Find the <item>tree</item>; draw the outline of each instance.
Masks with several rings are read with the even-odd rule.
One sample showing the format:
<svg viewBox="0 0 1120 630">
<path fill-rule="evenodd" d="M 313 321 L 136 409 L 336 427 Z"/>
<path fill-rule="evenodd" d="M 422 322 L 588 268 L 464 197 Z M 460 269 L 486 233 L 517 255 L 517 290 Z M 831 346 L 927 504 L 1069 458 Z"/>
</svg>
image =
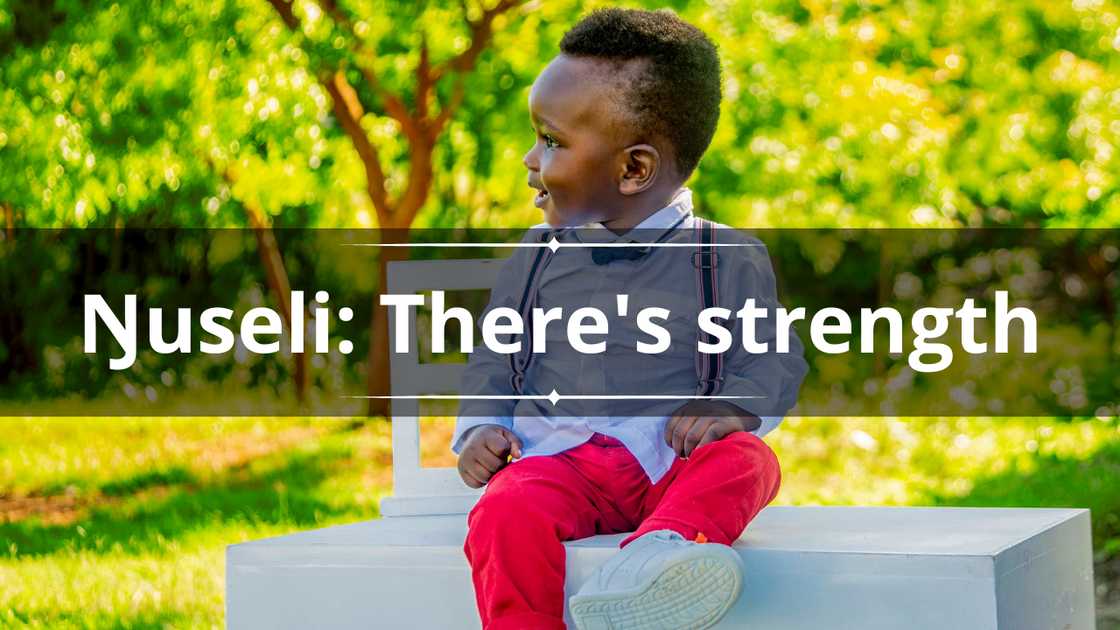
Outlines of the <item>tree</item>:
<svg viewBox="0 0 1120 630">
<path fill-rule="evenodd" d="M 162 5 L 123 1 L 93 12 L 81 4 L 58 1 L 36 8 L 20 5 L 12 20 L 0 22 L 13 36 L 4 40 L 5 63 L 0 68 L 0 166 L 7 177 L 0 177 L 0 192 L 7 226 L 55 227 L 126 226 L 251 227 L 256 235 L 267 282 L 282 312 L 287 314 L 288 284 L 282 260 L 269 231 L 271 213 L 321 194 L 334 175 L 316 167 L 327 147 L 306 133 L 305 119 L 317 120 L 326 97 L 299 84 L 297 63 L 279 71 L 294 80 L 246 95 L 244 86 L 257 84 L 261 62 L 252 46 L 238 44 L 229 35 L 267 22 L 233 3 Z M 293 357 L 296 396 L 302 399 L 307 383 L 307 358 L 301 354 Z M 313 166 L 294 169 L 294 162 Z M 278 179 L 294 186 L 276 186 Z"/>
<path fill-rule="evenodd" d="M 284 0 L 268 0 L 285 26 L 299 36 L 312 59 L 317 79 L 331 97 L 333 114 L 347 135 L 364 168 L 367 195 L 376 213 L 383 238 L 404 240 L 432 190 L 435 145 L 466 96 L 466 79 L 491 42 L 499 20 L 522 4 L 524 0 L 500 0 L 491 6 L 470 7 L 465 1 L 460 4 L 459 15 L 468 38 L 445 58 L 433 62 L 429 32 L 422 27 L 402 40 L 387 36 L 384 41 L 371 41 L 369 24 L 336 0 L 319 0 L 317 4 Z M 364 125 L 367 114 L 375 111 L 395 122 L 406 146 L 404 164 L 406 183 L 396 194 L 390 192 L 389 173 L 381 150 Z M 373 298 L 368 365 L 368 390 L 371 395 L 389 391 L 388 310 Z M 402 45 L 416 52 L 408 55 L 412 77 L 395 90 L 382 77 L 377 63 L 387 49 L 401 57 Z M 409 13 L 448 12 L 444 7 L 414 7 L 397 5 L 386 9 L 400 14 L 394 24 L 406 23 L 407 18 L 442 29 L 444 25 L 435 20 L 420 20 Z M 404 255 L 401 249 L 386 249 L 379 258 L 379 287 L 386 287 L 387 262 Z M 371 415 L 388 415 L 387 399 L 370 399 L 368 411 Z M 330 23 L 320 28 L 313 24 L 324 12 Z M 336 42 L 343 42 L 341 54 Z"/>
</svg>

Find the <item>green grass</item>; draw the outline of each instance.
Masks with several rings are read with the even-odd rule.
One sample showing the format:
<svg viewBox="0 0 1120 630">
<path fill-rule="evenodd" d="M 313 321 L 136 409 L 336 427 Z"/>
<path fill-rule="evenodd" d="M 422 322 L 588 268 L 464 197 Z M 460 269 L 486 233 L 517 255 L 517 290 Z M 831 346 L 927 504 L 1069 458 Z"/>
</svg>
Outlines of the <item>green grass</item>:
<svg viewBox="0 0 1120 630">
<path fill-rule="evenodd" d="M 385 422 L 356 425 L 345 420 L 81 418 L 0 420 L 0 627 L 99 628 L 221 627 L 223 623 L 224 547 L 234 542 L 377 516 L 377 502 L 391 486 L 389 432 Z M 1092 508 L 1100 582 L 1112 579 L 1120 536 L 1120 434 L 1116 423 L 1096 421 L 986 420 L 791 419 L 768 439 L 783 461 L 783 486 L 778 503 L 1071 506 Z M 450 463 L 444 449 L 451 422 L 425 424 L 426 462 Z M 1108 595 L 1102 588 L 1102 628 L 1109 628 Z"/>
</svg>

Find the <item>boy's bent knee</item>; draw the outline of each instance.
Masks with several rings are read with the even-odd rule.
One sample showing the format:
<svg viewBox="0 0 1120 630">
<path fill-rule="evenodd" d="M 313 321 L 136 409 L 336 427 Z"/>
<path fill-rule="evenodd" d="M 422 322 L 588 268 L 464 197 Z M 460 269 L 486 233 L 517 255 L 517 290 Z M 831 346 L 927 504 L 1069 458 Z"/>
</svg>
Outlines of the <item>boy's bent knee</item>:
<svg viewBox="0 0 1120 630">
<path fill-rule="evenodd" d="M 511 477 L 489 486 L 468 515 L 467 547 L 473 546 L 491 539 L 509 541 L 517 539 L 532 540 L 553 539 L 566 540 L 577 523 L 572 520 L 578 518 L 578 511 L 564 496 L 554 484 L 525 479 L 515 479 Z"/>
<path fill-rule="evenodd" d="M 752 433 L 736 432 L 696 450 L 697 454 L 704 449 L 709 449 L 705 457 L 720 461 L 719 468 L 739 473 L 752 483 L 762 482 L 771 486 L 770 501 L 776 495 L 781 478 L 780 465 L 776 454 L 762 439 Z"/>
<path fill-rule="evenodd" d="M 769 446 L 760 438 L 752 433 L 737 431 L 705 446 L 715 453 L 724 453 L 728 456 L 741 458 L 751 461 L 757 461 L 777 466 L 777 456 Z"/>
</svg>

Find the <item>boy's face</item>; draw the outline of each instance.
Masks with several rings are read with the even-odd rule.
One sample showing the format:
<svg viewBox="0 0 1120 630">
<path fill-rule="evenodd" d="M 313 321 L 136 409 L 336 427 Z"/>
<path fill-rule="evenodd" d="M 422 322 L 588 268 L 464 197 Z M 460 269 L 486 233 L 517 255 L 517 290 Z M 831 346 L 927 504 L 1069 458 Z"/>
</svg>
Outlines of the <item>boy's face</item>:
<svg viewBox="0 0 1120 630">
<path fill-rule="evenodd" d="M 603 61 L 559 55 L 543 70 L 533 85 L 529 98 L 529 109 L 537 141 L 522 160 L 529 170 L 528 184 L 539 191 L 534 204 L 543 210 L 546 221 L 553 227 L 574 226 L 593 221 L 606 221 L 617 217 L 623 195 L 618 186 L 626 167 L 626 148 L 633 143 L 632 124 L 623 108 L 617 75 L 613 80 Z"/>
</svg>

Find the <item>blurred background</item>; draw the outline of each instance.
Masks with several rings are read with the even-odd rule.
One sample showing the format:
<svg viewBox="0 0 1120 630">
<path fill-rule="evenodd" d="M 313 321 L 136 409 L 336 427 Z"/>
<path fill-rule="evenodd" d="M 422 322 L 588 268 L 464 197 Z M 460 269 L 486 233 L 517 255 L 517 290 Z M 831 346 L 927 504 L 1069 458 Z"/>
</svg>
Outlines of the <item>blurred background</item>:
<svg viewBox="0 0 1120 630">
<path fill-rule="evenodd" d="M 80 306 L 53 299 L 59 286 L 141 287 L 149 298 L 176 292 L 167 275 L 230 287 L 241 308 L 265 303 L 282 309 L 285 290 L 308 276 L 331 292 L 383 287 L 379 262 L 325 276 L 313 271 L 322 254 L 304 239 L 284 238 L 295 228 L 378 228 L 404 231 L 516 228 L 538 223 L 520 158 L 534 140 L 526 110 L 527 90 L 568 27 L 599 2 L 285 0 L 0 2 L 0 414 L 0 626 L 80 628 L 221 627 L 224 545 L 242 540 L 377 516 L 377 500 L 391 488 L 389 429 L 381 407 L 352 418 L 291 418 L 290 405 L 346 386 L 386 379 L 377 325 L 354 332 L 368 356 L 272 357 L 219 369 L 200 360 L 151 361 L 116 377 L 92 366 L 78 339 L 58 326 Z M 668 3 L 718 42 L 724 62 L 725 101 L 717 136 L 691 183 L 701 213 L 740 228 L 1073 228 L 1055 283 L 1076 313 L 1048 342 L 1079 349 L 1064 359 L 1004 372 L 1052 398 L 1054 417 L 792 417 L 768 439 L 783 460 L 784 482 L 778 503 L 1067 506 L 1092 508 L 1100 628 L 1120 628 L 1120 436 L 1118 416 L 1116 228 L 1120 227 L 1120 7 L 1112 0 L 917 1 L 720 1 Z M 779 264 L 786 293 L 811 301 L 813 287 L 826 282 L 857 295 L 882 296 L 879 257 L 844 258 L 852 242 L 838 230 L 813 233 L 799 246 L 814 255 L 802 276 Z M 950 247 L 951 256 L 914 256 L 921 273 L 885 286 L 893 298 L 920 301 L 926 276 L 964 286 L 996 268 L 1007 282 L 1040 266 L 1033 252 Z M 220 397 L 227 382 L 237 382 L 249 408 L 278 405 L 276 418 L 176 417 L 177 395 Z M 889 382 L 897 365 L 813 356 L 814 374 L 825 381 Z M 448 466 L 450 421 L 435 418 L 424 425 L 425 463 Z M 79 228 L 94 236 L 84 248 L 19 248 L 49 228 Z M 135 398 L 166 406 L 168 417 L 114 417 L 113 412 Z M 216 246 L 191 228 L 244 228 L 234 245 Z M 155 238 L 124 238 L 157 227 Z M 977 386 L 1000 388 L 998 373 Z"/>
</svg>

